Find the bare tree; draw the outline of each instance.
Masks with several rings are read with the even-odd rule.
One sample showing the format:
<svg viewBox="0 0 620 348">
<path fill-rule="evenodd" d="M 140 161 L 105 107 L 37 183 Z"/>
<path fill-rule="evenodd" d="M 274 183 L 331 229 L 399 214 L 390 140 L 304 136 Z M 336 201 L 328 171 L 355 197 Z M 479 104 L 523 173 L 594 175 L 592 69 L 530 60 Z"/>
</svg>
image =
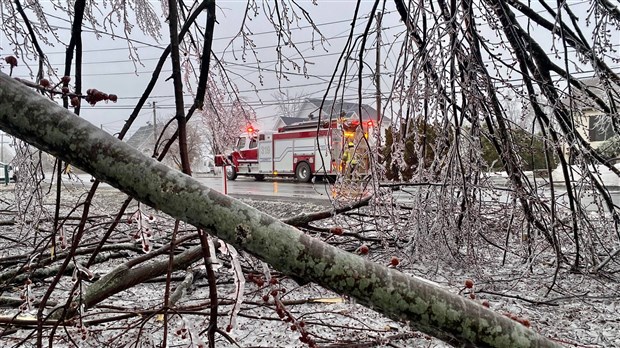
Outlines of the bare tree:
<svg viewBox="0 0 620 348">
<path fill-rule="evenodd" d="M 293 94 L 288 90 L 271 93 L 276 102 L 279 115 L 287 117 L 300 117 L 298 115 L 304 101 L 304 94 L 305 93 L 301 92 Z"/>
<path fill-rule="evenodd" d="M 587 16 L 576 16 L 576 5 L 566 3 L 530 5 L 516 0 L 372 2 L 366 14 L 360 1 L 351 4 L 351 29 L 324 93 L 324 99 L 340 99 L 352 79 L 360 105 L 365 91 L 364 64 L 360 64 L 356 80 L 349 76 L 349 57 L 363 61 L 370 50 L 376 14 L 397 13 L 400 32 L 386 48 L 395 54 L 386 74 L 394 78 L 381 114 L 391 116 L 394 136 L 387 150 L 394 165 L 408 171 L 407 181 L 386 182 L 380 156 L 373 157 L 372 176 L 349 196 L 372 195 L 343 205 L 335 199 L 329 209 L 280 221 L 211 190 L 158 162 L 171 155 L 186 174 L 191 174 L 191 119 L 199 116 L 217 151 L 228 146 L 239 130 L 257 117 L 240 96 L 220 55 L 211 50 L 216 27 L 216 0 L 188 2 L 161 1 L 170 35 L 150 81 L 117 137 L 122 140 L 138 117 L 170 57 L 175 104 L 175 126 L 163 133 L 151 160 L 76 118 L 83 103 L 115 102 L 115 94 L 83 85 L 83 31 L 87 26 L 100 35 L 125 36 L 134 64 L 141 63 L 130 36 L 133 25 L 160 41 L 161 23 L 151 1 L 107 2 L 99 7 L 82 0 L 68 4 L 54 0 L 53 10 L 71 18 L 71 39 L 63 43 L 48 24 L 49 10 L 41 3 L 0 0 L 5 32 L 15 56 L 5 55 L 3 73 L 33 56 L 37 64 L 34 83 L 0 74 L 0 128 L 24 140 L 17 145 L 20 176 L 12 197 L 0 199 L 4 211 L 16 218 L 0 222 L 11 229 L 1 235 L 0 302 L 10 307 L 0 319 L 0 337 L 14 345 L 165 346 L 170 343 L 212 347 L 222 340 L 232 342 L 238 318 L 260 319 L 263 327 L 277 322 L 284 337 L 273 346 L 298 338 L 304 345 L 379 345 L 386 341 L 427 340 L 412 328 L 456 346 L 556 346 L 580 341 L 611 346 L 618 340 L 600 336 L 597 341 L 575 336 L 560 321 L 540 320 L 535 334 L 526 319 L 485 309 L 477 297 L 479 293 L 534 305 L 530 312 L 574 298 L 603 305 L 601 299 L 615 299 L 620 250 L 620 217 L 617 203 L 599 175 L 602 168 L 620 177 L 620 171 L 595 151 L 579 128 L 584 109 L 593 109 L 608 119 L 618 134 L 617 93 L 620 88 L 612 39 L 620 25 L 620 12 L 605 0 L 592 0 L 583 6 Z M 269 2 L 248 1 L 243 23 L 225 51 L 244 61 L 254 57 L 260 76 L 250 83 L 257 91 L 264 82 L 263 68 L 248 20 L 265 15 L 277 38 L 275 74 L 283 82 L 292 72 L 306 77 L 313 63 L 296 44 L 295 29 L 303 24 L 312 35 L 312 45 L 324 49 L 325 37 L 302 3 L 280 0 Z M 515 117 L 505 98 L 517 98 L 532 111 L 533 122 L 540 131 L 547 165 L 546 179 L 527 175 L 513 130 Z M 327 294 L 309 281 L 381 312 L 404 330 L 388 333 L 364 323 L 352 303 L 342 311 L 313 308 L 322 298 L 301 298 L 300 292 Z M 86 190 L 71 191 L 62 175 L 63 161 L 79 166 L 99 178 Z M 485 170 L 481 137 L 489 139 L 506 172 L 507 183 L 499 187 Z M 66 46 L 64 71 L 52 69 L 43 50 L 57 42 Z M 44 180 L 39 149 L 58 157 L 53 184 Z M 449 292 L 408 274 L 432 268 L 444 278 Z M 461 272 L 479 277 L 484 287 L 476 293 L 472 281 L 454 283 Z M 101 189 L 100 179 L 128 194 L 121 199 Z M 572 284 L 586 279 L 598 284 L 585 294 Z M 553 156 L 560 159 L 561 184 L 553 180 Z M 584 70 L 600 80 L 598 88 L 582 82 Z M 182 103 L 184 91 L 195 95 L 189 108 Z M 406 204 L 396 200 L 392 191 L 398 189 L 406 196 Z M 192 287 L 205 286 L 205 291 L 192 296 Z M 345 318 L 355 324 L 331 325 Z"/>
<path fill-rule="evenodd" d="M 206 156 L 205 149 L 207 142 L 205 133 L 201 123 L 196 119 L 186 123 L 187 154 L 190 164 L 198 163 Z M 180 151 L 178 148 L 178 143 L 174 143 L 162 161 L 164 163 L 174 168 L 178 169 L 182 168 L 182 162 L 179 156 Z M 160 119 L 159 123 L 169 125 L 164 128 L 160 137 L 160 142 L 167 143 L 173 138 L 177 130 L 177 126 L 171 124 L 174 118 L 167 120 Z"/>
<path fill-rule="evenodd" d="M 70 112 L 45 100 L 1 73 L 0 105 L 4 111 L 0 112 L 0 126 L 7 131 L 86 170 L 146 204 L 202 229 L 208 230 L 227 243 L 253 254 L 287 275 L 318 283 L 339 293 L 353 296 L 362 303 L 398 320 L 406 320 L 415 328 L 451 343 L 463 345 L 498 346 L 495 342 L 501 341 L 503 346 L 520 347 L 554 347 L 558 345 L 514 321 L 475 303 L 384 266 L 378 265 L 312 238 L 282 222 L 212 190 L 162 165 L 127 145 L 117 141 L 88 123 L 72 116 Z M 136 267 L 142 263 L 131 261 L 116 268 L 81 292 L 80 296 L 68 300 L 69 307 L 56 308 L 47 319 L 62 319 L 78 310 L 90 309 L 110 296 L 152 277 L 187 267 L 203 254 L 203 245 L 198 245 L 169 260 Z M 84 266 L 76 265 L 77 278 L 93 278 L 92 272 Z M 62 149 L 73 143 L 73 151 L 64 154 Z M 75 239 L 70 248 L 74 254 L 78 247 Z M 174 238 L 165 249 L 174 250 Z M 21 100 L 29 106 L 20 110 Z M 150 255 L 164 252 L 160 249 Z M 56 130 L 57 124 L 65 124 Z M 15 116 L 22 121 L 14 122 Z"/>
<path fill-rule="evenodd" d="M 214 154 L 223 153 L 232 147 L 238 136 L 250 125 L 256 123 L 256 115 L 252 108 L 248 106 L 246 102 L 232 94 L 233 97 L 218 88 L 214 81 L 209 81 L 209 85 L 208 92 L 206 96 L 208 103 L 200 112 L 200 120 L 208 132 L 210 137 L 211 147 L 210 151 Z"/>
</svg>

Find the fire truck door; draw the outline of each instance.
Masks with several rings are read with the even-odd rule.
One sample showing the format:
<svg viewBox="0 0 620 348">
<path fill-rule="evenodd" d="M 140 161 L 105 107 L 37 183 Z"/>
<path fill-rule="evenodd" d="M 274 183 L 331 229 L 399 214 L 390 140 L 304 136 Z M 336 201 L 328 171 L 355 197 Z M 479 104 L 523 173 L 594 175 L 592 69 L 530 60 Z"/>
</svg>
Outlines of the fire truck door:
<svg viewBox="0 0 620 348">
<path fill-rule="evenodd" d="M 330 147 L 331 153 L 331 158 L 334 160 L 338 161 L 340 160 L 342 156 L 343 150 L 342 137 L 343 139 L 342 132 L 339 130 L 333 130 L 331 136 L 331 143 Z"/>
<path fill-rule="evenodd" d="M 273 151 L 272 134 L 260 134 L 258 141 L 258 153 L 259 169 L 259 173 L 266 174 L 272 174 L 273 170 Z"/>
<path fill-rule="evenodd" d="M 319 151 L 315 151 L 315 157 L 314 161 L 315 165 L 314 167 L 316 173 L 331 173 L 331 162 L 332 154 L 329 148 L 329 138 L 326 134 L 325 136 L 320 136 L 315 143 L 315 147 L 318 143 L 317 150 Z"/>
</svg>

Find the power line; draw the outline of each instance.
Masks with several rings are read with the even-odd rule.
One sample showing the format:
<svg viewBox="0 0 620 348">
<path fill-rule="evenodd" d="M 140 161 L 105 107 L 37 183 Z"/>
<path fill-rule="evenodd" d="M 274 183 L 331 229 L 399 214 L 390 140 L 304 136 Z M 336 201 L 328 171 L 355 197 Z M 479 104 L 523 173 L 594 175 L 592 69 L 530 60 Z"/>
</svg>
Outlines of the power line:
<svg viewBox="0 0 620 348">
<path fill-rule="evenodd" d="M 129 75 L 151 74 L 153 71 L 137 71 L 132 71 L 119 72 L 97 73 L 90 73 L 82 74 L 83 77 L 102 76 Z M 261 71 L 279 72 L 279 71 L 256 66 L 252 64 L 244 64 L 222 60 L 222 65 L 232 65 L 236 67 L 242 67 L 248 69 L 254 69 Z M 336 52 L 332 53 L 327 53 L 303 57 L 305 60 L 317 58 L 321 58 L 340 55 L 342 52 Z M 293 72 L 285 72 L 284 75 L 293 75 L 306 76 L 320 78 L 331 78 L 332 74 L 326 75 L 321 75 L 305 74 Z M 272 60 L 260 61 L 260 64 L 278 63 L 279 59 L 274 59 Z M 108 62 L 101 62 L 85 63 L 88 64 L 106 64 L 110 63 L 127 62 L 125 61 L 112 61 Z M 171 69 L 162 69 L 162 73 L 171 72 Z M 29 78 L 25 76 L 19 76 L 17 77 Z"/>
<path fill-rule="evenodd" d="M 168 45 L 162 46 L 153 44 L 130 38 L 122 38 L 124 40 L 144 45 L 141 47 L 137 46 L 136 48 L 152 48 L 165 49 Z M 315 24 L 316 27 L 326 26 L 351 22 L 353 18 L 349 19 L 346 19 Z M 127 47 L 117 48 L 107 48 L 87 50 L 83 50 L 84 53 L 93 52 L 104 52 L 122 50 L 127 50 Z M 95 31 L 90 29 L 84 25 L 82 31 L 97 34 L 104 34 L 113 37 L 121 37 L 118 35 L 99 30 Z M 275 29 L 274 30 L 255 33 L 252 33 L 252 36 L 258 36 L 277 33 Z M 68 20 L 46 12 L 46 16 L 69 23 L 72 23 Z M 234 39 L 238 36 L 233 34 L 233 36 L 214 38 L 213 41 L 218 41 Z M 291 28 L 291 30 L 302 30 L 315 27 L 309 24 L 308 25 Z M 71 30 L 72 28 L 53 25 L 49 25 L 50 28 L 55 29 Z M 61 54 L 66 54 L 65 50 L 55 52 L 47 52 L 46 55 Z M 357 20 L 369 19 L 369 15 L 365 15 L 355 18 Z M 41 23 L 31 21 L 31 23 L 41 26 Z M 384 13 L 391 13 L 394 11 L 388 11 Z"/>
<path fill-rule="evenodd" d="M 232 65 L 242 70 L 256 69 L 258 71 L 277 71 L 271 69 L 261 68 L 237 63 L 227 62 L 227 64 Z M 122 72 L 118 73 L 98 74 L 86 74 L 83 76 L 119 75 L 130 74 L 135 74 L 135 72 Z M 341 20 L 317 24 L 317 26 L 329 25 L 334 24 L 350 22 L 352 19 Z M 262 90 L 273 90 L 283 88 L 295 88 L 302 87 L 299 85 L 295 85 L 291 86 L 280 86 L 273 88 L 259 88 Z M 340 52 L 332 53 L 306 57 L 310 59 L 329 56 L 340 54 Z M 321 79 L 325 77 L 330 77 L 333 75 L 316 75 L 308 74 L 309 77 Z M 264 32 L 256 33 L 252 35 L 263 35 L 273 33 L 276 31 L 266 31 Z M 573 74 L 575 75 L 595 72 L 592 70 L 575 73 Z M 286 75 L 305 75 L 299 73 L 291 72 L 287 72 Z M 278 61 L 279 60 L 263 61 L 260 63 L 265 64 Z M 306 29 L 312 26 L 309 25 L 293 29 Z M 249 92 L 253 92 L 254 88 L 250 90 L 240 91 L 240 93 Z M 321 83 L 316 83 L 314 84 L 305 84 L 301 86 L 319 85 Z M 363 16 L 356 19 L 365 19 L 370 18 L 367 16 Z M 273 47 L 277 47 L 277 45 L 258 48 L 259 49 Z M 93 64 L 104 64 L 107 62 L 93 62 Z M 133 99 L 139 97 L 126 97 L 125 99 Z M 506 80 L 509 81 L 520 81 L 516 79 Z M 219 41 L 227 38 L 217 38 Z M 56 18 L 66 21 L 67 20 L 56 17 L 51 17 Z M 332 38 L 334 39 L 344 37 L 342 36 Z M 581 1 L 580 4 L 586 3 L 586 1 Z M 311 42 L 313 41 L 304 41 L 301 43 Z M 170 72 L 170 70 L 164 70 L 164 72 Z M 390 43 L 391 44 L 398 44 L 398 42 Z M 525 15 L 520 15 L 517 17 L 522 17 Z M 612 45 L 616 47 L 620 46 L 620 45 Z M 128 48 L 118 48 L 123 50 Z M 105 50 L 114 50 L 112 49 L 102 49 Z M 103 51 L 101 50 L 91 50 L 94 51 Z M 142 73 L 151 73 L 149 72 L 139 72 Z M 569 52 L 574 52 L 574 50 L 570 50 Z M 172 96 L 164 96 L 168 98 Z M 384 47 L 390 44 L 385 44 Z M 228 37 L 233 38 L 234 36 Z"/>
<path fill-rule="evenodd" d="M 106 60 L 108 61 L 92 62 L 87 62 L 81 63 L 84 65 L 102 64 L 125 63 L 128 61 L 126 60 Z M 271 45 L 267 46 L 263 46 L 252 48 L 255 50 L 261 50 L 275 48 L 282 46 L 283 45 Z M 333 36 L 327 39 L 329 40 L 333 40 L 345 38 L 348 38 L 348 35 L 339 35 L 337 36 Z M 317 40 L 307 40 L 303 41 L 296 41 L 295 43 L 296 45 L 315 42 Z M 160 57 L 156 57 L 152 58 L 141 58 L 140 61 L 156 61 L 160 59 Z M 213 54 L 221 55 L 225 52 L 220 52 Z M 266 63 L 266 61 L 261 61 L 261 63 Z M 125 49 L 127 48 L 122 48 Z"/>
<path fill-rule="evenodd" d="M 301 103 L 304 101 L 296 101 L 294 100 L 283 102 L 277 99 L 263 99 L 259 101 L 244 102 L 243 105 L 253 107 L 265 107 L 283 105 L 291 105 Z M 130 105 L 107 105 L 103 104 L 94 106 L 93 109 L 87 109 L 83 111 L 112 110 L 132 110 L 135 108 Z M 341 100 L 347 102 L 353 102 L 358 101 L 358 93 L 349 93 L 342 95 L 335 99 L 339 101 Z M 175 110 L 175 105 L 173 104 L 157 104 L 157 110 Z M 219 104 L 225 107 L 234 105 L 236 102 L 224 102 Z M 374 93 L 363 93 L 361 96 L 369 98 L 374 97 Z M 316 91 L 304 94 L 305 97 L 311 96 L 323 90 L 318 90 Z M 192 106 L 192 103 L 188 103 L 184 105 L 187 109 Z M 118 122 L 117 121 L 106 123 L 107 124 Z M 330 100 L 334 98 L 326 98 Z"/>
<path fill-rule="evenodd" d="M 260 91 L 270 91 L 284 89 L 299 88 L 311 86 L 318 86 L 325 85 L 325 82 L 321 81 L 321 82 L 308 83 L 291 85 L 282 85 L 275 87 L 264 87 L 256 88 Z M 156 99 L 167 98 L 169 99 L 175 97 L 172 95 L 160 95 L 156 96 L 150 96 L 149 99 Z M 129 96 L 125 97 L 123 96 L 119 96 L 119 100 L 123 100 L 138 99 L 142 96 Z M 235 91 L 238 93 L 248 93 L 255 92 L 255 89 L 247 89 L 243 90 Z M 195 97 L 191 94 L 183 94 L 184 97 L 192 98 Z M 356 81 L 357 75 L 355 75 L 352 81 Z M 324 91 L 322 89 L 316 92 Z"/>
</svg>

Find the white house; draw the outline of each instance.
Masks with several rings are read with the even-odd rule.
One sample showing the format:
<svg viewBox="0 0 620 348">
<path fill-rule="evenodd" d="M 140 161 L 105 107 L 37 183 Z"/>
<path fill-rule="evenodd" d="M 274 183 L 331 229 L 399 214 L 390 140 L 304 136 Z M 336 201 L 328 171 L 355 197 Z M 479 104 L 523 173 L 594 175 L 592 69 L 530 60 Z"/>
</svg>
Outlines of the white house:
<svg viewBox="0 0 620 348">
<path fill-rule="evenodd" d="M 347 119 L 353 120 L 357 119 L 360 120 L 359 114 L 361 110 L 361 122 L 365 123 L 369 121 L 377 122 L 379 118 L 379 112 L 369 105 L 342 101 L 326 99 L 324 102 L 322 98 L 307 98 L 298 111 L 297 117 L 313 119 L 318 117 L 321 109 L 322 111 L 321 115 L 325 118 L 334 117 L 338 117 L 343 113 Z M 383 125 L 387 121 L 388 126 L 390 120 L 383 118 L 382 123 Z"/>
<path fill-rule="evenodd" d="M 126 140 L 127 144 L 137 149 L 147 156 L 152 156 L 156 138 L 159 137 L 159 126 L 157 129 L 148 121 L 147 124 L 141 127 Z M 197 173 L 215 173 L 215 168 L 213 159 L 213 155 L 209 155 L 207 149 L 210 149 L 209 141 L 206 137 L 203 139 L 199 139 L 206 142 L 193 144 L 202 148 L 199 150 L 200 156 L 192 160 L 192 170 Z M 162 163 L 169 165 L 168 166 L 177 168 L 169 157 Z"/>
<path fill-rule="evenodd" d="M 573 92 L 573 100 L 567 98 L 563 101 L 566 107 L 571 110 L 575 129 L 583 139 L 586 139 L 594 149 L 598 148 L 605 143 L 605 141 L 617 135 L 612 126 L 612 115 L 604 111 L 602 107 L 596 103 L 592 97 L 581 91 L 578 90 Z M 620 96 L 618 93 L 618 89 L 614 87 L 606 88 L 598 78 L 590 78 L 581 80 L 588 90 L 608 106 L 610 94 L 617 106 L 620 105 Z M 599 182 L 608 186 L 620 187 L 620 178 L 604 165 L 590 165 L 587 170 L 597 173 L 596 177 Z M 583 169 L 578 165 L 571 165 L 572 177 L 575 181 L 579 181 L 584 176 Z M 560 182 L 565 179 L 559 164 L 558 167 L 551 173 L 554 180 Z M 568 145 L 564 145 L 564 154 L 567 159 L 571 161 Z M 620 169 L 620 164 L 615 164 L 616 169 Z"/>
<path fill-rule="evenodd" d="M 314 119 L 318 119 L 320 113 L 322 120 L 336 119 L 342 116 L 350 121 L 361 121 L 362 124 L 367 125 L 369 121 L 375 126 L 378 124 L 379 112 L 369 105 L 326 99 L 323 103 L 323 98 L 306 98 L 302 103 L 293 117 L 286 117 L 282 116 L 277 118 L 273 128 L 274 131 L 284 126 Z M 381 119 L 382 128 L 385 129 L 390 126 L 391 120 L 383 116 Z M 361 119 L 359 115 L 361 109 Z"/>
<path fill-rule="evenodd" d="M 582 92 L 576 91 L 571 105 L 566 99 L 564 102 L 572 111 L 576 131 L 585 139 L 587 139 L 593 148 L 598 148 L 607 140 L 616 135 L 612 126 L 612 116 L 606 113 L 596 104 L 592 98 L 588 97 Z M 581 80 L 587 87 L 590 91 L 607 104 L 609 104 L 609 96 L 608 91 L 603 85 L 598 78 L 590 78 Z M 616 105 L 620 105 L 620 97 L 617 90 L 613 88 L 610 90 Z"/>
</svg>

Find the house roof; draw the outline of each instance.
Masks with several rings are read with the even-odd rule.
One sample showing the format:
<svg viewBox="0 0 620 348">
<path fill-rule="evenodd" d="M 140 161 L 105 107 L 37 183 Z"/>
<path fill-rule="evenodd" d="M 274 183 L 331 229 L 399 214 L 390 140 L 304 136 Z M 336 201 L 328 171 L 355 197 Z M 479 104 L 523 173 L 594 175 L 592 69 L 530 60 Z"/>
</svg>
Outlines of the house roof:
<svg viewBox="0 0 620 348">
<path fill-rule="evenodd" d="M 137 149 L 141 150 L 145 147 L 154 142 L 153 139 L 154 128 L 152 124 L 147 124 L 147 125 L 140 127 L 132 136 L 128 138 L 126 142 L 131 146 Z"/>
<path fill-rule="evenodd" d="M 325 99 L 322 110 L 326 115 L 339 116 L 343 111 L 347 117 L 352 117 L 360 112 L 360 104 L 356 103 L 336 101 Z M 362 122 L 371 120 L 377 121 L 377 110 L 370 106 L 365 104 L 361 104 Z M 318 111 L 323 101 L 321 98 L 306 98 L 307 101 L 316 107 L 316 111 Z"/>
<path fill-rule="evenodd" d="M 607 86 L 597 77 L 592 77 L 579 80 L 581 81 L 590 92 L 607 104 L 609 104 L 609 96 L 608 92 L 611 92 L 613 100 L 617 103 L 620 103 L 620 88 L 612 82 Z M 594 109 L 598 110 L 602 108 L 586 93 L 580 90 L 574 89 L 573 92 L 573 103 L 580 109 Z M 562 100 L 567 106 L 570 105 L 568 97 L 567 97 Z"/>
<path fill-rule="evenodd" d="M 300 117 L 286 117 L 280 116 L 280 120 L 287 126 L 295 123 L 304 122 L 308 120 L 308 118 Z"/>
</svg>

